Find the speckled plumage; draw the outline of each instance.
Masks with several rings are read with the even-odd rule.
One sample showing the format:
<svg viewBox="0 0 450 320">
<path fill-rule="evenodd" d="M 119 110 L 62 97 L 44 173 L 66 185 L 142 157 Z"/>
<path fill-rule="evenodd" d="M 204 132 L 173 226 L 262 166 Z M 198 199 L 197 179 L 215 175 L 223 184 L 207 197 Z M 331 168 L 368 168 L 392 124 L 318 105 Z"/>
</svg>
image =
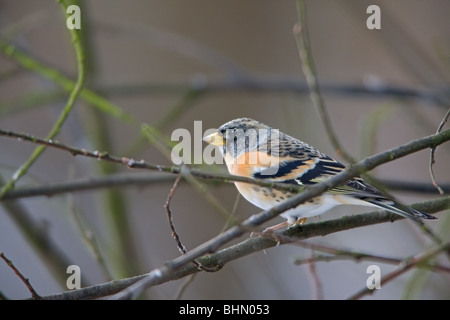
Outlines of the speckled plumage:
<svg viewBox="0 0 450 320">
<path fill-rule="evenodd" d="M 308 144 L 250 118 L 240 118 L 228 122 L 219 127 L 217 132 L 205 138 L 206 142 L 219 146 L 229 171 L 231 174 L 270 181 L 288 183 L 300 185 L 309 185 L 320 182 L 346 169 L 344 165 L 319 151 Z M 343 185 L 332 189 L 322 195 L 285 212 L 280 215 L 287 219 L 289 225 L 305 220 L 305 218 L 319 215 L 338 205 L 361 205 L 381 208 L 403 216 L 415 219 L 437 219 L 432 216 L 398 204 L 378 190 L 365 182 L 362 178 L 357 177 L 350 180 Z M 236 182 L 235 184 L 240 193 L 251 203 L 263 209 L 268 209 L 295 195 L 287 191 L 257 186 L 252 184 Z"/>
</svg>

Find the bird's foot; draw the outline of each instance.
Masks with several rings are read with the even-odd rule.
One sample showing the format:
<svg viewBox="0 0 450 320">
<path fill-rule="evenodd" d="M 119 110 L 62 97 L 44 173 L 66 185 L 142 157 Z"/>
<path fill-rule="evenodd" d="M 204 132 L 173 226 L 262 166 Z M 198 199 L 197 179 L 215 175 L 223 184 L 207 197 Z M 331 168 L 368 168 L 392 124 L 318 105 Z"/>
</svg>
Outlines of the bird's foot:
<svg viewBox="0 0 450 320">
<path fill-rule="evenodd" d="M 292 222 L 288 220 L 273 226 L 269 227 L 265 229 L 261 232 L 252 232 L 250 235 L 251 238 L 261 236 L 273 239 L 277 242 L 277 246 L 280 245 L 281 241 L 280 237 L 274 232 L 278 230 L 286 227 L 290 228 L 290 227 L 298 225 L 302 225 L 306 222 L 307 218 L 299 218 L 301 219 L 297 219 L 293 224 Z"/>
</svg>

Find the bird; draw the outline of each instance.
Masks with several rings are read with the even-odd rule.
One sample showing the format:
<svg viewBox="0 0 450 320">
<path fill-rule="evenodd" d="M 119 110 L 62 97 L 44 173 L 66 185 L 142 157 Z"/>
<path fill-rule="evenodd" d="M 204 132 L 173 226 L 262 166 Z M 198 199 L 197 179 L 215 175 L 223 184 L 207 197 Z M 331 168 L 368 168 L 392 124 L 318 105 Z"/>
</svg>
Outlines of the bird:
<svg viewBox="0 0 450 320">
<path fill-rule="evenodd" d="M 345 165 L 304 142 L 256 120 L 249 118 L 237 118 L 222 125 L 213 133 L 204 137 L 204 141 L 219 148 L 230 174 L 272 182 L 290 184 L 298 186 L 309 186 L 324 181 L 345 170 Z M 369 184 L 362 178 L 357 176 L 338 186 L 330 189 L 326 192 L 280 214 L 287 221 L 268 228 L 264 231 L 273 231 L 280 228 L 304 224 L 308 218 L 321 215 L 339 205 L 355 205 L 378 208 L 418 221 L 438 218 L 399 203 L 383 192 Z M 234 182 L 241 195 L 252 204 L 262 209 L 267 210 L 297 194 L 292 192 L 243 182 Z"/>
</svg>

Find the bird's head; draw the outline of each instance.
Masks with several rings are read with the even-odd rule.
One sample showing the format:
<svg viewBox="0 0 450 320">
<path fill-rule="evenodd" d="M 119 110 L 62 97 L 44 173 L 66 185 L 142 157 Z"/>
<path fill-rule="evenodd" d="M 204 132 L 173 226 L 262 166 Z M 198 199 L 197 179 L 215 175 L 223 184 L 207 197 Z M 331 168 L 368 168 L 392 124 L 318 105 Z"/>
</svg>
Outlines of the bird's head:
<svg viewBox="0 0 450 320">
<path fill-rule="evenodd" d="M 239 118 L 230 121 L 220 126 L 217 131 L 203 138 L 204 141 L 212 145 L 218 146 L 223 154 L 235 158 L 246 152 L 267 148 L 268 143 L 272 137 L 273 129 L 270 127 L 256 120 L 248 118 Z"/>
</svg>

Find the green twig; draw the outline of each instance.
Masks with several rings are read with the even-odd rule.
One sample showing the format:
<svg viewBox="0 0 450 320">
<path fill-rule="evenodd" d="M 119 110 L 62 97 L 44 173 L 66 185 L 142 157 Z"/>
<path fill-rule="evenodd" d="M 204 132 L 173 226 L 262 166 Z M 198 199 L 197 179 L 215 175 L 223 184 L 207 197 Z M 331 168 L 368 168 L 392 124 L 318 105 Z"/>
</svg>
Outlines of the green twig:
<svg viewBox="0 0 450 320">
<path fill-rule="evenodd" d="M 72 110 L 75 104 L 76 100 L 82 89 L 84 83 L 85 73 L 85 68 L 84 64 L 85 60 L 84 51 L 80 42 L 77 29 L 71 29 L 70 32 L 75 50 L 77 62 L 77 67 L 78 77 L 74 87 L 69 96 L 67 103 L 55 124 L 47 136 L 47 140 L 53 139 L 59 132 L 62 126 Z M 40 144 L 34 151 L 29 159 L 15 172 L 10 180 L 4 185 L 0 191 L 0 200 L 6 192 L 14 188 L 15 183 L 24 175 L 26 174 L 28 170 L 44 151 L 46 147 Z M 64 1 L 60 1 L 64 9 L 68 9 Z"/>
</svg>

